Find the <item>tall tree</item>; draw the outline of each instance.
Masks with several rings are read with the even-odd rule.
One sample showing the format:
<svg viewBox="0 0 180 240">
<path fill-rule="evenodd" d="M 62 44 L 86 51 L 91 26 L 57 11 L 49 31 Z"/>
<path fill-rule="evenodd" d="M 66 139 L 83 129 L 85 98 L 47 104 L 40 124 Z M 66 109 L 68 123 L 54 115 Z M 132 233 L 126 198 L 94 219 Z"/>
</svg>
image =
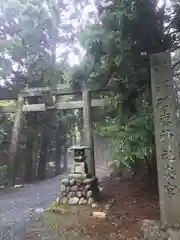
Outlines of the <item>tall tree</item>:
<svg viewBox="0 0 180 240">
<path fill-rule="evenodd" d="M 89 24 L 79 36 L 79 39 L 82 45 L 86 50 L 86 54 L 84 58 L 84 65 L 76 69 L 74 76 L 74 84 L 80 85 L 84 77 L 88 78 L 89 83 L 101 87 L 108 87 L 112 90 L 108 93 L 109 110 L 106 108 L 104 120 L 105 128 L 102 130 L 104 134 L 109 136 L 113 139 L 117 147 L 117 152 L 121 163 L 125 159 L 132 164 L 139 159 L 150 159 L 152 152 L 155 147 L 153 128 L 152 110 L 151 89 L 149 62 L 149 54 L 164 51 L 173 48 L 178 47 L 178 15 L 173 13 L 178 11 L 177 5 L 170 9 L 164 5 L 160 6 L 158 1 L 154 0 L 138 1 L 122 0 L 120 1 L 112 1 L 106 4 L 97 4 L 99 18 L 93 24 Z M 86 71 L 89 66 L 89 61 L 91 61 L 91 71 Z M 173 29 L 175 36 L 172 34 Z M 170 31 L 168 27 L 170 24 Z M 99 123 L 102 125 L 103 121 Z"/>
</svg>

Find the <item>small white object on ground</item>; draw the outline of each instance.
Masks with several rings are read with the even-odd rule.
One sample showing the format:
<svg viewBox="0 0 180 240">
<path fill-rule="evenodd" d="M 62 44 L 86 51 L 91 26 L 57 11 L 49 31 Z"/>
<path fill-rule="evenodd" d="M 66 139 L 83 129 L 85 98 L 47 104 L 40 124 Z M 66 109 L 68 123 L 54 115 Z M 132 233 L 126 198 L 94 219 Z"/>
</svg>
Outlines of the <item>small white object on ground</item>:
<svg viewBox="0 0 180 240">
<path fill-rule="evenodd" d="M 15 188 L 19 188 L 24 187 L 24 185 L 14 185 Z"/>
<path fill-rule="evenodd" d="M 106 217 L 106 213 L 104 212 L 93 212 L 93 217 L 104 219 Z"/>
<path fill-rule="evenodd" d="M 36 211 L 34 212 L 38 213 L 42 213 L 45 209 L 41 208 L 38 208 L 34 210 Z"/>
<path fill-rule="evenodd" d="M 98 204 L 97 203 L 93 203 L 92 206 L 92 208 L 97 208 L 98 206 Z"/>
</svg>

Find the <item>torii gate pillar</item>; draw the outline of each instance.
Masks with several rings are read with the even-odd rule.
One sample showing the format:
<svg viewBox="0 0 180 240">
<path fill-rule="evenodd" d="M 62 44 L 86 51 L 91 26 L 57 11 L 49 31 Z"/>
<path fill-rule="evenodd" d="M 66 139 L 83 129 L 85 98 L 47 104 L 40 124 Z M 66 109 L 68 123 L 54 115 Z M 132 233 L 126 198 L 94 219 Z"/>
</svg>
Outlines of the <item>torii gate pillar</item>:
<svg viewBox="0 0 180 240">
<path fill-rule="evenodd" d="M 92 117 L 91 98 L 91 92 L 89 91 L 87 86 L 85 86 L 83 90 L 83 94 L 82 96 L 84 104 L 83 105 L 83 118 L 84 132 L 84 136 L 85 146 L 86 144 L 89 148 L 89 150 L 87 155 L 87 159 L 89 171 L 93 178 L 96 174 L 95 172 L 95 168 L 94 149 L 94 145 L 93 134 L 92 121 Z"/>
</svg>

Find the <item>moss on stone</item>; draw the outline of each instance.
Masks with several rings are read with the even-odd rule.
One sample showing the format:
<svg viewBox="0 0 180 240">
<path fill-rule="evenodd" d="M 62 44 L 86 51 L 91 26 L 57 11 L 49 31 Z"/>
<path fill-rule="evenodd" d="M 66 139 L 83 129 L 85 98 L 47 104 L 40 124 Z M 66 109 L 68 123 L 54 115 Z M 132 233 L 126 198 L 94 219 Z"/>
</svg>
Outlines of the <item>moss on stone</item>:
<svg viewBox="0 0 180 240">
<path fill-rule="evenodd" d="M 64 204 L 56 203 L 58 202 L 54 201 L 52 203 L 47 210 L 48 212 L 59 213 L 64 213 L 66 210 L 67 206 Z"/>
</svg>

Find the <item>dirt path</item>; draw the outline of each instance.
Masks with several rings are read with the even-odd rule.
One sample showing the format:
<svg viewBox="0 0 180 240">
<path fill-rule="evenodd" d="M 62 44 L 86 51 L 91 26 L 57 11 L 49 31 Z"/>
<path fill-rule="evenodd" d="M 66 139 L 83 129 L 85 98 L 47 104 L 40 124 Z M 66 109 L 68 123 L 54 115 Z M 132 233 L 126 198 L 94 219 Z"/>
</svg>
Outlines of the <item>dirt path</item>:
<svg viewBox="0 0 180 240">
<path fill-rule="evenodd" d="M 28 221 L 29 221 L 34 217 L 39 216 L 41 213 L 40 209 L 47 208 L 52 201 L 57 197 L 60 187 L 60 179 L 66 175 L 61 175 L 61 176 L 30 185 L 26 185 L 22 188 L 16 189 L 0 190 L 0 240 L 24 240 L 24 236 L 28 225 Z M 98 169 L 97 174 L 100 178 L 106 175 L 107 171 L 102 169 Z"/>
<path fill-rule="evenodd" d="M 136 240 L 140 239 L 140 222 L 145 219 L 160 220 L 159 208 L 158 193 L 154 185 L 145 180 L 145 178 L 139 180 L 139 175 L 135 175 L 130 181 L 123 181 L 118 178 L 105 177 L 100 183 L 100 187 L 103 187 L 103 201 L 99 202 L 95 209 L 88 206 L 65 206 L 61 206 L 60 211 L 53 213 L 47 212 L 33 220 L 28 228 L 25 240 L 103 240 Z M 106 217 L 102 219 L 97 219 L 92 216 L 92 211 L 101 211 L 106 212 Z M 107 205 L 113 203 L 107 212 Z"/>
<path fill-rule="evenodd" d="M 37 208 L 47 208 L 51 201 L 57 197 L 58 190 L 60 185 L 60 179 L 59 175 L 58 177 L 41 182 L 30 185 L 26 185 L 22 188 L 16 189 L 1 190 L 0 193 L 0 240 L 12 240 L 16 239 L 19 240 L 23 239 L 28 221 L 37 214 L 36 211 Z"/>
</svg>

